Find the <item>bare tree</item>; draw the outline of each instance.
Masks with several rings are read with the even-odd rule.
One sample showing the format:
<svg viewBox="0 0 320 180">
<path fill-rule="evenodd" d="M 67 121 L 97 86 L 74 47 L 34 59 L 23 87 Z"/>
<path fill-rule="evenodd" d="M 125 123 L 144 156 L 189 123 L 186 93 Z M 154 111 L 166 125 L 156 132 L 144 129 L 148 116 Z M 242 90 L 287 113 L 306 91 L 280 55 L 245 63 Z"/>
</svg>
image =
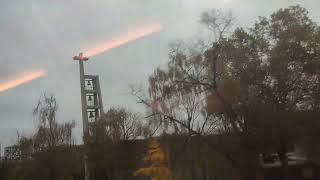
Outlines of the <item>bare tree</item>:
<svg viewBox="0 0 320 180">
<path fill-rule="evenodd" d="M 130 140 L 135 139 L 143 135 L 142 132 L 143 128 L 142 123 L 142 116 L 138 113 L 136 113 L 121 107 L 112 107 L 104 114 L 97 121 L 90 124 L 90 132 L 88 138 L 95 142 L 95 138 L 100 138 L 108 140 L 116 141 L 123 140 Z"/>
<path fill-rule="evenodd" d="M 78 164 L 81 164 L 81 154 L 76 146 L 72 146 L 72 130 L 75 125 L 75 122 L 58 123 L 56 117 L 58 109 L 56 98 L 52 95 L 48 96 L 44 94 L 39 100 L 33 112 L 39 123 L 38 127 L 33 135 L 29 136 L 21 136 L 18 132 L 18 141 L 14 147 L 16 147 L 19 160 L 15 164 L 16 169 L 14 169 L 13 176 L 19 179 L 49 179 L 53 180 L 66 179 L 70 179 L 75 174 L 79 174 L 82 169 Z"/>
<path fill-rule="evenodd" d="M 286 155 L 289 144 L 293 142 L 300 129 L 298 124 L 306 121 L 302 118 L 293 118 L 297 112 L 310 112 L 319 111 L 319 45 L 319 26 L 310 19 L 306 10 L 298 5 L 274 12 L 270 18 L 262 17 L 251 29 L 247 30 L 240 28 L 235 29 L 231 34 L 227 34 L 233 19 L 228 16 L 219 19 L 220 14 L 215 11 L 203 13 L 201 21 L 216 34 L 216 39 L 204 53 L 197 53 L 185 51 L 181 46 L 172 50 L 167 67 L 156 70 L 150 78 L 150 100 L 140 98 L 140 101 L 150 107 L 155 109 L 155 114 L 162 114 L 161 121 L 175 122 L 190 130 L 194 135 L 202 135 L 191 126 L 188 126 L 188 110 L 183 113 L 187 118 L 180 119 L 176 109 L 194 97 L 199 97 L 198 101 L 205 96 L 206 101 L 205 106 L 199 108 L 216 117 L 208 120 L 218 120 L 219 133 L 229 134 L 239 138 L 239 146 L 245 153 L 248 160 L 242 167 L 247 167 L 242 171 L 248 179 L 252 178 L 252 170 L 257 167 L 257 154 L 265 141 L 272 141 L 274 149 L 279 155 L 283 168 L 284 179 L 288 179 L 287 173 L 288 159 Z M 266 126 L 271 127 L 272 131 L 266 132 Z"/>
<path fill-rule="evenodd" d="M 230 31 L 234 24 L 236 19 L 232 12 L 233 11 L 226 11 L 215 9 L 211 9 L 213 10 L 206 11 L 201 14 L 200 23 L 204 24 L 214 35 L 215 39 L 215 41 L 218 41 L 220 39 L 224 38 L 224 37 L 226 33 L 230 33 Z"/>
<path fill-rule="evenodd" d="M 157 118 L 153 118 L 167 130 L 171 128 L 171 132 L 180 133 L 186 133 L 190 135 L 198 134 L 200 135 L 211 134 L 220 128 L 221 124 L 219 115 L 219 112 L 214 114 L 207 112 L 207 98 L 209 90 L 213 89 L 212 81 L 215 81 L 215 76 L 209 75 L 209 70 L 215 63 L 208 61 L 206 52 L 208 48 L 202 43 L 194 43 L 190 45 L 181 43 L 173 43 L 169 55 L 170 60 L 166 68 L 157 68 L 154 73 L 149 79 L 149 85 L 148 94 L 149 98 L 142 97 L 137 90 L 133 90 L 133 94 L 138 97 L 141 103 L 143 103 L 152 110 L 152 115 Z M 201 16 L 200 22 L 204 24 L 216 36 L 214 44 L 223 40 L 226 33 L 231 29 L 235 19 L 231 12 L 224 12 L 220 10 L 211 10 L 213 11 L 204 12 Z"/>
<path fill-rule="evenodd" d="M 67 145 L 72 143 L 72 130 L 75 126 L 75 121 L 63 123 L 62 124 L 58 123 L 56 118 L 58 109 L 57 99 L 52 95 L 49 96 L 45 94 L 39 100 L 36 106 L 33 111 L 33 113 L 37 118 L 39 123 L 37 132 L 35 135 L 35 140 L 36 144 L 40 149 L 47 148 L 54 148 L 60 145 Z"/>
<path fill-rule="evenodd" d="M 215 151 L 232 162 L 235 166 L 239 167 L 239 165 L 227 151 L 223 150 L 222 146 L 208 141 L 206 135 L 218 134 L 221 130 L 222 125 L 224 121 L 223 115 L 219 112 L 207 112 L 207 97 L 213 87 L 211 82 L 214 81 L 213 75 L 209 75 L 209 70 L 213 66 L 211 61 L 208 61 L 206 52 L 208 48 L 200 43 L 189 45 L 180 43 L 176 43 L 171 45 L 169 56 L 170 61 L 165 68 L 158 68 L 149 79 L 149 83 L 148 96 L 143 96 L 139 90 L 133 88 L 132 93 L 138 98 L 140 103 L 144 103 L 151 112 L 148 117 L 159 124 L 166 133 L 171 133 L 182 134 L 190 136 L 197 136 Z M 201 22 L 208 23 L 208 27 L 212 30 L 216 37 L 215 43 L 224 39 L 224 34 L 231 28 L 234 18 L 231 16 L 226 16 L 222 14 L 207 13 L 202 16 Z M 220 26 L 214 28 L 214 26 Z"/>
<path fill-rule="evenodd" d="M 115 139 L 128 140 L 135 139 L 139 136 L 141 135 L 141 131 L 142 125 L 141 120 L 141 116 L 139 113 L 135 113 L 124 108 L 117 107 L 112 107 L 101 117 L 100 121 L 105 121 L 108 134 Z"/>
</svg>

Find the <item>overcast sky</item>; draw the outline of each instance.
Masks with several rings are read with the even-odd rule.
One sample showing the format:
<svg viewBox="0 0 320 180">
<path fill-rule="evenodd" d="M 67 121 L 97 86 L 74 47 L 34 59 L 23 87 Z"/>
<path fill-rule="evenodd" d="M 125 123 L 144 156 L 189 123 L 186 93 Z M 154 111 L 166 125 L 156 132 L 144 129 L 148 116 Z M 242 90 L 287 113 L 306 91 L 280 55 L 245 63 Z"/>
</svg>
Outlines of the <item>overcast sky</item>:
<svg viewBox="0 0 320 180">
<path fill-rule="evenodd" d="M 164 27 L 163 31 L 154 34 L 131 43 L 93 57 L 85 65 L 86 74 L 99 74 L 104 105 L 106 110 L 112 105 L 120 105 L 137 110 L 142 109 L 129 94 L 128 84 L 145 84 L 148 77 L 156 67 L 165 63 L 168 59 L 168 44 L 174 40 L 192 37 L 203 28 L 198 23 L 200 13 L 211 8 L 220 8 L 233 10 L 237 18 L 237 26 L 249 27 L 259 16 L 267 16 L 279 8 L 298 3 L 307 8 L 314 21 L 320 22 L 320 0 L 314 0 L 66 0 L 0 0 L 0 81 L 19 72 L 36 69 L 46 69 L 47 76 L 9 90 L 0 93 L 0 142 L 3 146 L 14 143 L 16 139 L 16 131 L 27 134 L 33 131 L 37 125 L 32 115 L 32 110 L 40 95 L 45 92 L 55 94 L 59 103 L 59 121 L 75 120 L 77 124 L 74 135 L 79 142 L 82 128 L 80 99 L 78 63 L 71 59 L 80 51 L 92 46 L 97 42 L 117 36 L 133 27 L 154 22 L 160 22 Z"/>
</svg>

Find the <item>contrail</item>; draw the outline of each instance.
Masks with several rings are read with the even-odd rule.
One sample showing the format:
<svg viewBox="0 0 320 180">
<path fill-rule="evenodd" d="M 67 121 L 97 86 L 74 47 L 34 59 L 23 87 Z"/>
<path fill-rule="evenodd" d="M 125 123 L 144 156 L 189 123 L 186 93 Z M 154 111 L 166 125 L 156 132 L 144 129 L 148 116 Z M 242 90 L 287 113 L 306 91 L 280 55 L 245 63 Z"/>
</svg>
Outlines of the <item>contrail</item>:
<svg viewBox="0 0 320 180">
<path fill-rule="evenodd" d="M 15 87 L 31 81 L 41 77 L 45 75 L 46 74 L 45 71 L 41 70 L 36 70 L 38 71 L 34 71 L 22 73 L 9 78 L 10 80 L 5 81 L 7 82 L 0 83 L 0 92 L 2 92 Z"/>
<path fill-rule="evenodd" d="M 137 28 L 132 30 L 126 34 L 116 37 L 115 37 L 104 42 L 91 49 L 89 49 L 86 51 L 84 51 L 84 55 L 88 57 L 92 57 L 93 56 L 112 49 L 116 48 L 120 46 L 131 42 L 138 39 L 149 35 L 159 31 L 162 29 L 162 25 L 159 23 L 152 23 L 150 24 L 141 26 Z"/>
</svg>

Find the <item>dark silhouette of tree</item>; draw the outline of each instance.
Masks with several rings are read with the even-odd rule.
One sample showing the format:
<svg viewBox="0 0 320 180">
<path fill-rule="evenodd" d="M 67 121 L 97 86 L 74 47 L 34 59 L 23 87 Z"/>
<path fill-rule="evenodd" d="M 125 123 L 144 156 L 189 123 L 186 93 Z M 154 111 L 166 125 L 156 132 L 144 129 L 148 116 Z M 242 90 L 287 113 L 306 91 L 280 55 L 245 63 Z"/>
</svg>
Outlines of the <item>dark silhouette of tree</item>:
<svg viewBox="0 0 320 180">
<path fill-rule="evenodd" d="M 52 95 L 49 96 L 45 94 L 39 100 L 33 112 L 39 123 L 37 131 L 32 138 L 34 151 L 33 154 L 34 162 L 34 166 L 37 168 L 43 169 L 42 173 L 37 174 L 41 177 L 51 179 L 53 180 L 62 178 L 61 175 L 63 174 L 70 175 L 72 172 L 72 166 L 65 161 L 71 158 L 68 154 L 70 155 L 74 149 L 71 148 L 73 142 L 72 139 L 72 129 L 76 124 L 73 122 L 59 123 L 57 120 L 58 104 L 56 98 Z M 68 163 L 74 162 L 72 158 Z M 66 172 L 66 170 L 70 170 L 70 172 Z"/>
<path fill-rule="evenodd" d="M 58 123 L 56 117 L 58 109 L 57 99 L 52 95 L 49 96 L 45 94 L 38 102 L 32 113 L 37 117 L 39 123 L 37 132 L 35 135 L 35 141 L 36 145 L 39 150 L 44 149 L 52 149 L 58 146 L 63 145 L 67 145 L 72 143 L 72 129 L 75 125 L 75 122 Z"/>
<path fill-rule="evenodd" d="M 114 179 L 117 174 L 119 170 L 117 167 L 121 162 L 115 157 L 122 156 L 117 153 L 122 149 L 116 150 L 122 144 L 135 139 L 142 135 L 142 129 L 141 118 L 140 114 L 131 111 L 124 108 L 118 107 L 119 108 L 112 107 L 96 121 L 89 124 L 89 134 L 84 137 L 85 146 L 85 150 L 88 157 L 88 165 L 90 174 L 90 178 L 97 179 Z"/>
<path fill-rule="evenodd" d="M 263 149 L 267 151 L 276 151 L 280 158 L 283 170 L 283 179 L 288 179 L 288 162 L 287 153 L 291 144 L 295 142 L 302 136 L 309 136 L 307 124 L 317 120 L 319 110 L 320 70 L 319 52 L 320 36 L 320 27 L 309 18 L 307 10 L 299 6 L 293 6 L 288 8 L 278 10 L 269 17 L 260 17 L 251 29 L 236 28 L 232 33 L 228 33 L 232 24 L 232 16 L 219 18 L 220 13 L 214 11 L 203 13 L 201 21 L 215 33 L 216 38 L 210 47 L 204 50 L 200 48 L 187 49 L 176 45 L 169 54 L 170 60 L 166 68 L 158 68 L 149 80 L 149 100 L 140 97 L 141 102 L 154 109 L 154 115 L 161 115 L 158 120 L 182 126 L 194 135 L 204 136 L 199 129 L 189 125 L 193 123 L 193 118 L 189 118 L 190 112 L 194 112 L 192 108 L 185 108 L 185 103 L 192 106 L 196 102 L 201 102 L 200 110 L 206 112 L 210 118 L 203 116 L 196 121 L 206 127 L 212 123 L 218 127 L 213 133 L 236 136 L 239 140 L 238 149 L 243 151 L 246 162 L 240 162 L 240 167 L 245 169 L 239 171 L 244 173 L 244 177 L 250 179 L 254 178 L 252 173 L 258 168 L 258 155 Z M 190 102 L 190 98 L 198 100 Z M 179 111 L 175 109 L 182 109 L 185 111 Z"/>
<path fill-rule="evenodd" d="M 72 179 L 75 174 L 81 174 L 82 168 L 82 153 L 79 147 L 75 146 L 72 139 L 72 130 L 75 125 L 74 122 L 59 123 L 56 117 L 58 110 L 58 104 L 56 98 L 52 95 L 48 96 L 44 94 L 39 100 L 33 112 L 39 123 L 35 134 L 28 136 L 20 136 L 18 133 L 18 141 L 14 146 L 16 149 L 18 156 L 11 164 L 7 178 L 10 180 L 13 179 L 22 179 L 26 180 L 31 179 L 49 179 L 53 180 Z"/>
<path fill-rule="evenodd" d="M 141 118 L 142 118 L 140 114 L 139 113 L 135 113 L 124 108 L 118 108 L 114 107 L 109 109 L 107 113 L 104 114 L 100 120 L 101 121 L 106 121 L 105 125 L 106 125 L 108 130 L 108 134 L 112 137 L 112 139 L 130 140 L 135 139 L 139 136 L 141 136 L 142 125 Z"/>
</svg>

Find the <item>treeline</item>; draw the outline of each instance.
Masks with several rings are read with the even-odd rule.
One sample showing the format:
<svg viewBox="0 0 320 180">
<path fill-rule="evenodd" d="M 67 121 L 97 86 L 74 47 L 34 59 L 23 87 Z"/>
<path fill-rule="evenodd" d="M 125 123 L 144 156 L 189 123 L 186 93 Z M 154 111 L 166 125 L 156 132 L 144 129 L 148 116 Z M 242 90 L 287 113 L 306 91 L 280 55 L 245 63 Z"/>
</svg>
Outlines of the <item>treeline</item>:
<svg viewBox="0 0 320 180">
<path fill-rule="evenodd" d="M 299 6 L 293 6 L 275 11 L 270 17 L 261 17 L 249 28 L 234 27 L 235 18 L 231 13 L 215 10 L 202 13 L 200 21 L 214 38 L 189 42 L 177 42 L 172 44 L 168 64 L 164 67 L 156 69 L 149 79 L 149 87 L 147 92 L 138 88 L 132 88 L 132 94 L 148 109 L 146 116 L 121 108 L 112 108 L 98 120 L 90 125 L 90 133 L 84 136 L 84 146 L 73 145 L 70 135 L 73 123 L 60 124 L 56 122 L 55 115 L 57 110 L 54 97 L 46 97 L 35 110 L 40 123 L 37 133 L 32 138 L 21 138 L 18 144 L 26 152 L 32 152 L 31 156 L 26 155 L 17 163 L 7 163 L 8 179 L 70 179 L 84 176 L 84 156 L 91 179 L 135 179 L 134 172 L 141 167 L 145 167 L 153 163 L 142 161 L 143 152 L 147 152 L 147 140 L 153 137 L 157 137 L 165 157 L 164 163 L 170 171 L 170 177 L 159 176 L 168 179 L 238 179 L 253 180 L 261 169 L 260 155 L 274 153 L 278 155 L 281 165 L 281 179 L 291 179 L 288 154 L 293 144 L 314 163 L 320 163 L 320 147 L 316 140 L 320 137 L 320 29 L 319 25 L 309 18 L 307 10 Z"/>
</svg>

